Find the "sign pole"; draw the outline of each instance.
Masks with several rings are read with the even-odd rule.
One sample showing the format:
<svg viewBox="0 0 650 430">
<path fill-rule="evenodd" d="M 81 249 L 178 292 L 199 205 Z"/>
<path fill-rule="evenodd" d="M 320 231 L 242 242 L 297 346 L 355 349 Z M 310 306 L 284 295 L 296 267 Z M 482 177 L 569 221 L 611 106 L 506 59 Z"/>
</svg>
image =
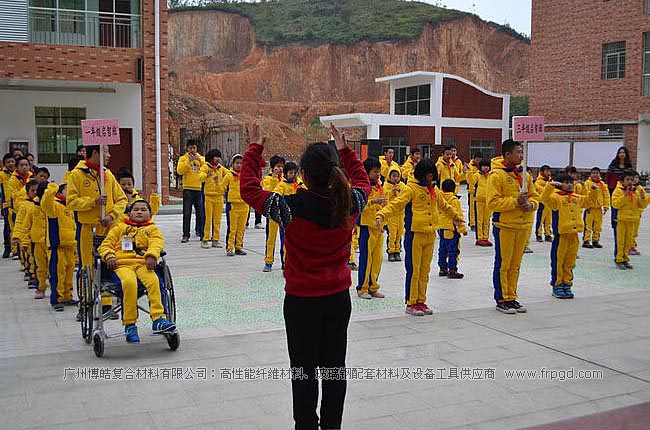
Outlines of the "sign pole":
<svg viewBox="0 0 650 430">
<path fill-rule="evenodd" d="M 104 196 L 105 192 L 105 188 L 104 179 L 105 175 L 104 170 L 104 153 L 103 148 L 105 147 L 101 144 L 99 148 L 100 150 L 100 170 L 99 174 L 100 178 L 100 196 Z M 101 205 L 101 217 L 103 218 L 105 215 L 105 205 Z"/>
<path fill-rule="evenodd" d="M 527 159 L 527 141 L 524 141 L 523 144 L 524 155 L 523 172 L 523 181 L 521 189 L 522 194 L 523 193 L 527 193 L 527 174 L 528 176 L 527 169 L 527 164 L 528 166 Z"/>
</svg>

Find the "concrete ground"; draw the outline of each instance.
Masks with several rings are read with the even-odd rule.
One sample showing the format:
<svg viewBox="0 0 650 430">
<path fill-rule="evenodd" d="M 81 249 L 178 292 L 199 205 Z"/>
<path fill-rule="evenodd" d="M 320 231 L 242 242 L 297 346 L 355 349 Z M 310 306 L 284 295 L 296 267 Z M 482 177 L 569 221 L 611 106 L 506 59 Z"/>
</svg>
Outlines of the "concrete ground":
<svg viewBox="0 0 650 430">
<path fill-rule="evenodd" d="M 612 257 L 612 234 L 606 222 L 602 250 L 580 250 L 574 290 L 577 299 L 561 301 L 550 297 L 549 243 L 531 243 L 534 253 L 525 256 L 519 287 L 520 299 L 529 309 L 529 314 L 503 315 L 494 310 L 491 281 L 493 249 L 475 247 L 472 239 L 464 238 L 460 269 L 467 276 L 462 280 L 438 279 L 434 261 L 429 287 L 429 304 L 437 311 L 433 316 L 416 318 L 404 314 L 403 299 L 404 264 L 385 262 L 379 281 L 388 298 L 365 301 L 354 297 L 352 322 L 349 329 L 348 365 L 351 369 L 343 429 L 450 429 L 517 429 L 650 402 L 650 308 L 648 226 L 642 225 L 639 243 L 642 255 L 634 258 L 635 270 L 616 271 Z M 223 249 L 201 249 L 196 238 L 181 245 L 181 215 L 160 215 L 156 219 L 167 240 L 168 261 L 174 275 L 182 347 L 172 353 L 163 338 L 153 336 L 146 318 L 140 318 L 141 345 L 126 345 L 123 338 L 107 340 L 105 356 L 98 359 L 82 340 L 73 308 L 59 314 L 50 310 L 47 300 L 37 301 L 26 287 L 15 261 L 0 260 L 0 320 L 4 328 L 0 335 L 0 409 L 4 428 L 95 429 L 130 427 L 139 428 L 292 429 L 289 381 L 281 373 L 289 366 L 281 311 L 283 280 L 279 270 L 263 274 L 264 230 L 247 229 L 245 239 L 246 257 L 226 257 Z M 117 333 L 122 330 L 118 321 L 107 326 Z M 526 373 L 512 374 L 512 370 L 530 370 Z"/>
</svg>

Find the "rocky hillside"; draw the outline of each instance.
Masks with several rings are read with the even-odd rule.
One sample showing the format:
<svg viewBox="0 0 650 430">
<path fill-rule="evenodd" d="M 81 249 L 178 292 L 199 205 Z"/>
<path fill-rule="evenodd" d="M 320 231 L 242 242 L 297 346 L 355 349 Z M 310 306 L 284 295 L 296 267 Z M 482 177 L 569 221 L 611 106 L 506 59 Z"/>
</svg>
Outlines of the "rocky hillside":
<svg viewBox="0 0 650 430">
<path fill-rule="evenodd" d="M 295 43 L 271 48 L 257 43 L 255 28 L 249 19 L 238 14 L 212 10 L 188 10 L 169 13 L 168 29 L 169 43 L 169 67 L 173 94 L 188 94 L 211 102 L 219 110 L 233 115 L 264 116 L 289 125 L 302 135 L 319 115 L 355 112 L 388 112 L 388 85 L 374 83 L 376 77 L 418 70 L 437 71 L 455 74 L 471 80 L 488 89 L 518 95 L 528 93 L 527 71 L 529 44 L 494 26 L 470 15 L 433 25 L 426 23 L 419 37 L 406 41 L 361 42 L 349 45 L 331 45 L 309 46 Z"/>
</svg>

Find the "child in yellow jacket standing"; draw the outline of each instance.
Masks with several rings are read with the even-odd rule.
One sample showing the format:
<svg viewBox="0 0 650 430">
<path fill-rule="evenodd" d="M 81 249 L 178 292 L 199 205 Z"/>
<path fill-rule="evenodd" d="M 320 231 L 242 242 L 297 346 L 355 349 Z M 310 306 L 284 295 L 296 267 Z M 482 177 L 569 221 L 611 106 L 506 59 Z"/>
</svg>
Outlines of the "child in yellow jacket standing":
<svg viewBox="0 0 650 430">
<path fill-rule="evenodd" d="M 25 202 L 26 210 L 25 218 L 22 223 L 21 228 L 24 232 L 20 240 L 22 249 L 29 247 L 29 253 L 31 256 L 32 270 L 32 274 L 36 276 L 36 289 L 34 299 L 40 299 L 44 298 L 47 286 L 46 282 L 48 278 L 48 252 L 46 244 L 47 228 L 47 218 L 44 211 L 41 206 L 41 200 L 48 183 L 39 183 L 36 192 L 36 197 L 32 202 L 32 206 Z"/>
<path fill-rule="evenodd" d="M 204 206 L 205 222 L 202 245 L 202 248 L 209 248 L 211 243 L 212 248 L 221 248 L 220 237 L 220 228 L 224 205 L 224 177 L 227 173 L 227 169 L 220 164 L 222 160 L 220 150 L 216 149 L 210 149 L 206 155 L 206 162 L 201 169 L 201 173 L 204 179 Z"/>
<path fill-rule="evenodd" d="M 634 227 L 633 243 L 628 254 L 637 256 L 641 254 L 637 249 L 638 244 L 636 239 L 637 239 L 641 221 L 642 214 L 645 208 L 640 208 L 638 212 L 638 218 L 635 222 Z M 643 188 L 640 184 L 640 175 L 635 171 L 634 182 L 634 186 Z"/>
<path fill-rule="evenodd" d="M 11 232 L 9 216 L 10 197 L 8 187 L 8 182 L 15 168 L 15 160 L 12 154 L 8 153 L 3 156 L 3 165 L 0 171 L 0 204 L 2 213 L 3 221 L 4 252 L 3 253 L 2 258 L 6 259 L 11 257 Z"/>
<path fill-rule="evenodd" d="M 540 202 L 536 214 L 536 238 L 537 242 L 541 242 L 545 241 L 550 242 L 552 241 L 551 228 L 551 211 L 545 208 L 544 204 Z M 551 181 L 551 170 L 549 165 L 542 165 L 535 183 L 535 189 L 538 195 L 541 194 L 548 182 Z"/>
<path fill-rule="evenodd" d="M 478 166 L 479 170 L 474 175 L 473 183 L 475 188 L 476 230 L 476 246 L 489 247 L 493 245 L 489 240 L 489 232 L 491 213 L 488 209 L 487 204 L 487 187 L 490 170 L 490 160 L 481 160 Z"/>
<path fill-rule="evenodd" d="M 398 214 L 388 218 L 386 222 L 388 230 L 388 246 L 387 244 L 388 261 L 398 262 L 402 261 L 401 256 L 401 248 L 402 238 L 404 234 L 404 214 Z M 389 169 L 388 177 L 384 187 L 385 195 L 389 202 L 395 199 L 404 187 L 404 183 L 401 182 L 401 176 L 400 169 L 395 166 Z M 409 175 L 412 177 L 412 170 Z"/>
<path fill-rule="evenodd" d="M 243 241 L 246 224 L 249 214 L 249 206 L 242 200 L 240 190 L 240 174 L 243 156 L 236 154 L 232 159 L 232 168 L 225 174 L 224 181 L 224 187 L 226 194 L 227 239 L 226 252 L 226 256 L 244 255 L 248 254 L 243 249 Z"/>
<path fill-rule="evenodd" d="M 302 180 L 298 176 L 298 167 L 296 163 L 292 162 L 287 162 L 284 166 L 282 179 L 275 188 L 274 192 L 282 196 L 295 195 L 300 188 L 306 189 L 306 187 Z M 279 226 L 280 240 L 280 251 L 282 263 L 282 268 L 284 271 L 286 257 L 285 240 L 285 229 Z M 267 220 L 268 223 L 275 222 L 271 220 Z"/>
<path fill-rule="evenodd" d="M 463 216 L 459 198 L 455 193 L 456 188 L 456 184 L 452 179 L 448 179 L 442 182 L 442 195 L 445 200 L 455 210 L 455 217 L 450 217 L 446 214 L 441 214 L 441 221 L 438 233 L 440 237 L 438 263 L 440 269 L 439 276 L 451 279 L 462 279 L 464 275 L 458 272 L 458 262 L 460 254 L 460 243 L 461 235 L 467 235 L 467 228 L 465 224 L 456 225 L 454 219 L 462 219 Z"/>
<path fill-rule="evenodd" d="M 274 261 L 275 253 L 275 248 L 279 229 L 279 225 L 275 222 L 267 218 L 266 226 L 265 265 L 262 272 L 271 272 Z M 285 162 L 285 158 L 275 155 L 269 159 L 270 169 L 269 174 L 262 179 L 262 188 L 266 191 L 274 191 L 283 178 L 283 170 Z M 280 251 L 281 260 L 283 260 L 283 249 L 281 246 Z M 285 234 L 282 230 L 281 235 Z M 281 237 L 281 242 L 283 241 Z"/>
<path fill-rule="evenodd" d="M 585 189 L 590 190 L 592 185 L 597 185 L 600 190 L 596 199 L 591 206 L 585 209 L 584 214 L 584 219 L 585 225 L 582 248 L 602 248 L 600 241 L 600 236 L 602 229 L 602 223 L 604 214 L 610 209 L 610 195 L 606 184 L 601 179 L 601 172 L 599 167 L 593 167 L 590 172 L 590 176 L 585 182 Z"/>
<path fill-rule="evenodd" d="M 368 203 L 362 212 L 358 220 L 359 228 L 359 260 L 358 283 L 356 288 L 358 296 L 363 299 L 384 298 L 384 294 L 379 291 L 380 287 L 378 280 L 383 259 L 383 226 L 375 225 L 375 218 L 377 213 L 388 201 L 385 195 L 379 179 L 381 172 L 381 165 L 378 159 L 370 157 L 363 162 L 364 168 L 370 180 L 371 192 L 368 198 Z"/>
<path fill-rule="evenodd" d="M 113 270 L 113 280 L 122 288 L 123 317 L 122 321 L 125 328 L 126 341 L 130 343 L 139 343 L 139 338 L 136 325 L 137 314 L 138 280 L 146 287 L 149 304 L 150 315 L 153 322 L 152 329 L 155 333 L 171 332 L 176 328 L 174 322 L 167 321 L 162 296 L 163 283 L 155 271 L 156 264 L 164 245 L 164 240 L 159 229 L 151 221 L 151 210 L 148 203 L 144 200 L 139 200 L 134 202 L 129 211 L 129 219 L 115 226 L 108 234 L 98 249 L 98 253 L 106 264 L 109 270 Z"/>
<path fill-rule="evenodd" d="M 426 295 L 437 227 L 440 223 L 440 212 L 444 213 L 453 219 L 456 224 L 462 223 L 462 219 L 458 218 L 454 210 L 444 199 L 440 190 L 434 186 L 434 182 L 437 178 L 437 171 L 431 159 L 424 159 L 419 162 L 415 168 L 414 173 L 415 180 L 408 183 L 396 198 L 376 214 L 376 227 L 380 228 L 386 218 L 404 213 L 405 225 L 405 238 L 404 242 L 406 278 L 405 283 L 405 291 L 406 313 L 415 316 L 430 315 L 434 313 L 426 304 Z"/>
<path fill-rule="evenodd" d="M 623 270 L 634 268 L 629 262 L 629 250 L 633 247 L 635 230 L 635 226 L 639 219 L 640 211 L 646 208 L 648 203 L 643 187 L 638 186 L 634 186 L 634 178 L 635 172 L 627 170 L 621 176 L 621 180 L 614 191 L 611 198 L 611 202 L 615 224 L 614 232 L 615 244 L 615 260 L 617 268 Z"/>
<path fill-rule="evenodd" d="M 28 288 L 37 288 L 35 265 L 30 238 L 31 220 L 29 216 L 33 208 L 34 200 L 36 197 L 39 184 L 37 180 L 30 180 L 24 187 L 24 194 L 21 192 L 15 193 L 16 198 L 14 198 L 14 207 L 17 211 L 15 218 L 14 228 L 12 230 L 12 244 L 18 247 L 20 254 L 22 263 L 24 267 L 25 281 L 28 281 Z"/>
<path fill-rule="evenodd" d="M 65 305 L 76 305 L 77 301 L 72 299 L 73 281 L 73 276 L 76 259 L 75 251 L 76 243 L 75 237 L 76 229 L 73 212 L 66 205 L 67 184 L 59 186 L 52 182 L 48 186 L 43 195 L 41 206 L 47 217 L 48 226 L 47 245 L 50 250 L 49 271 L 50 287 L 51 285 L 50 303 L 55 311 L 63 311 Z"/>
<path fill-rule="evenodd" d="M 552 211 L 552 221 L 554 238 L 551 249 L 551 276 L 552 296 L 561 299 L 572 299 L 574 295 L 571 289 L 573 285 L 573 270 L 575 266 L 579 248 L 579 236 L 585 226 L 581 215 L 582 209 L 591 207 L 598 198 L 599 188 L 596 184 L 592 184 L 587 195 L 574 193 L 575 179 L 567 174 L 560 174 L 555 181 L 549 181 L 540 196 L 540 201 Z"/>
</svg>

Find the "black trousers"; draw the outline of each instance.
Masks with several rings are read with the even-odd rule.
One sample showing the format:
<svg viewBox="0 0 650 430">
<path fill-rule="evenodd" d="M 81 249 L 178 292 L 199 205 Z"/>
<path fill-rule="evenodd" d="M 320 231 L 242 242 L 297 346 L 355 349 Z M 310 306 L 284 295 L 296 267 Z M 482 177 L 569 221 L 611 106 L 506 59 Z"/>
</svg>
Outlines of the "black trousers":
<svg viewBox="0 0 650 430">
<path fill-rule="evenodd" d="M 183 237 L 190 237 L 190 229 L 192 209 L 193 206 L 196 216 L 196 231 L 200 232 L 201 237 L 203 234 L 204 213 L 203 192 L 199 190 L 183 190 Z"/>
<path fill-rule="evenodd" d="M 11 249 L 11 236 L 9 220 L 8 209 L 3 209 L 2 211 L 3 223 L 3 229 L 4 247 L 5 251 Z"/>
<path fill-rule="evenodd" d="M 317 430 L 319 426 L 319 417 L 316 412 L 319 393 L 318 381 L 316 377 L 316 368 L 327 369 L 326 375 L 331 376 L 332 370 L 339 369 L 337 377 L 321 379 L 322 395 L 320 413 L 320 426 L 324 429 L 340 429 L 341 425 L 347 382 L 345 376 L 345 361 L 347 345 L 347 332 L 351 311 L 350 293 L 347 289 L 339 293 L 322 297 L 300 297 L 286 294 L 284 302 L 284 315 L 291 368 L 299 372 L 292 380 L 293 415 L 296 430 Z"/>
</svg>

